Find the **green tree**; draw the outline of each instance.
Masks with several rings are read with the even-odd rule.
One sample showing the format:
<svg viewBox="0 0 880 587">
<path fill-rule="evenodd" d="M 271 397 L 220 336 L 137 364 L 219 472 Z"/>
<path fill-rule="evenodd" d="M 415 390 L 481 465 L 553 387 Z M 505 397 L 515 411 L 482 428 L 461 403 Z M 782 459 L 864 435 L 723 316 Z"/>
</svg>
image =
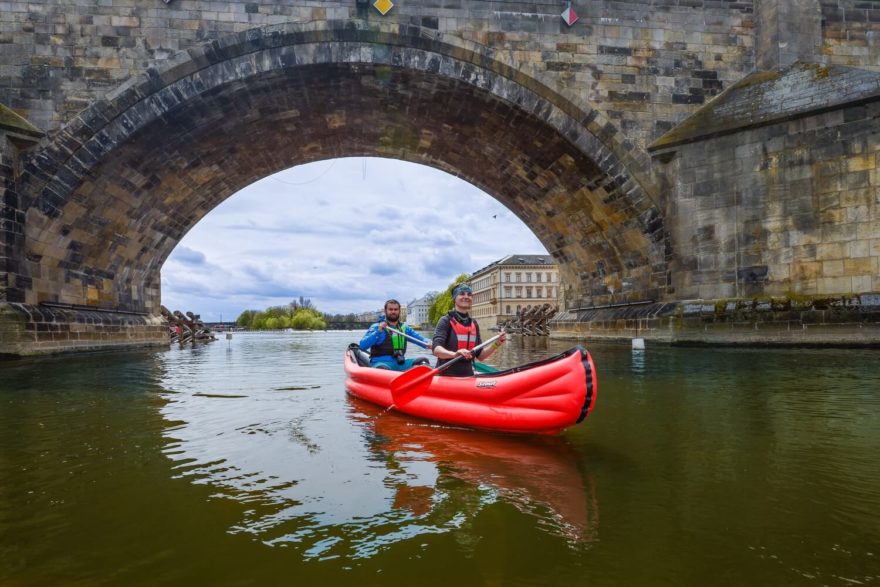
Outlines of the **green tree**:
<svg viewBox="0 0 880 587">
<path fill-rule="evenodd" d="M 236 324 L 241 327 L 250 328 L 252 325 L 253 320 L 258 311 L 254 310 L 244 310 L 238 317 L 236 320 Z"/>
<path fill-rule="evenodd" d="M 293 309 L 287 306 L 273 306 L 266 309 L 265 312 L 266 316 L 274 318 L 279 319 L 286 317 L 288 318 L 292 317 L 294 313 Z"/>
<path fill-rule="evenodd" d="M 300 307 L 291 320 L 291 327 L 298 330 L 321 330 L 326 329 L 326 323 L 322 314 L 316 310 L 311 308 L 306 308 Z"/>
<path fill-rule="evenodd" d="M 436 324 L 441 317 L 453 309 L 452 290 L 460 283 L 468 281 L 470 277 L 466 272 L 456 277 L 454 281 L 450 284 L 446 290 L 436 295 L 428 311 L 429 320 L 432 324 Z"/>
</svg>

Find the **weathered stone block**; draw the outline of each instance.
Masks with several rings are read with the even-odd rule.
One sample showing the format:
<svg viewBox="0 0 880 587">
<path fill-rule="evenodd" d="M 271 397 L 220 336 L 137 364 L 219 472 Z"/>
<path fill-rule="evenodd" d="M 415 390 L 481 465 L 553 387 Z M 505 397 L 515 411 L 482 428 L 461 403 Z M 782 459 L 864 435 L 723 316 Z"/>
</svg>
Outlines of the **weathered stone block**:
<svg viewBox="0 0 880 587">
<path fill-rule="evenodd" d="M 838 295 L 850 292 L 852 284 L 851 277 L 819 277 L 817 280 L 817 289 L 819 294 L 825 294 Z"/>
<path fill-rule="evenodd" d="M 821 277 L 839 277 L 845 275 L 844 266 L 844 262 L 841 258 L 837 260 L 823 261 L 822 266 Z"/>
<path fill-rule="evenodd" d="M 878 263 L 876 258 L 868 257 L 862 257 L 860 258 L 850 258 L 843 261 L 844 274 L 852 276 L 861 275 L 872 275 L 878 273 Z"/>
</svg>

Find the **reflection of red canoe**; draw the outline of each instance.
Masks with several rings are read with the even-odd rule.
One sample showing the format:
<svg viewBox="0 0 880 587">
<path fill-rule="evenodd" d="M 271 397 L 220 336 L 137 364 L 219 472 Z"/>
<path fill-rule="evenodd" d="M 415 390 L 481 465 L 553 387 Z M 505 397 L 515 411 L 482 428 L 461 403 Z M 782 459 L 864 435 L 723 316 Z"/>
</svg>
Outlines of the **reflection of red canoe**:
<svg viewBox="0 0 880 587">
<path fill-rule="evenodd" d="M 444 474 L 475 485 L 492 487 L 502 499 L 526 514 L 537 516 L 551 532 L 576 541 L 595 541 L 598 522 L 598 507 L 592 475 L 581 470 L 577 464 L 585 459 L 565 438 L 529 438 L 492 434 L 425 424 L 419 424 L 391 412 L 384 414 L 377 408 L 356 400 L 355 410 L 371 420 L 378 443 L 376 448 L 394 453 L 399 461 L 417 460 L 435 463 Z M 409 509 L 418 516 L 430 511 L 435 488 L 422 485 L 397 487 L 394 506 Z"/>
<path fill-rule="evenodd" d="M 427 390 L 398 409 L 402 413 L 451 424 L 499 431 L 523 433 L 554 434 L 583 420 L 593 408 L 597 389 L 596 373 L 590 353 L 580 347 L 575 347 L 557 356 L 504 371 L 467 377 L 435 376 Z M 401 373 L 367 367 L 353 344 L 345 354 L 346 388 L 353 395 L 383 407 L 392 406 L 391 381 Z"/>
</svg>

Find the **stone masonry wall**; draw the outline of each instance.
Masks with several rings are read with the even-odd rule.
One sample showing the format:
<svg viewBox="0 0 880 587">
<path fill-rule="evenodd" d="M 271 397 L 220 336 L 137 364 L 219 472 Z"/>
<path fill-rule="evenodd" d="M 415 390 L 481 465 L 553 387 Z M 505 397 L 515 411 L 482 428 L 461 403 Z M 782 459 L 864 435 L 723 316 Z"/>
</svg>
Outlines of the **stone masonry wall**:
<svg viewBox="0 0 880 587">
<path fill-rule="evenodd" d="M 124 143 L 111 161 L 96 161 L 81 178 L 55 165 L 78 147 L 77 129 L 96 120 L 64 127 L 99 99 L 118 97 L 127 82 L 180 53 L 218 41 L 202 55 L 221 55 L 231 34 L 266 26 L 329 21 L 407 23 L 485 47 L 502 62 L 515 64 L 523 80 L 536 80 L 582 110 L 610 122 L 591 136 L 619 146 L 641 165 L 648 145 L 760 65 L 777 66 L 806 55 L 815 35 L 785 19 L 802 7 L 810 12 L 802 22 L 821 29 L 821 53 L 815 61 L 877 70 L 880 21 L 872 4 L 854 0 L 789 0 L 722 2 L 710 0 L 573 1 L 580 20 L 569 28 L 560 19 L 561 1 L 399 0 L 388 16 L 350 0 L 173 1 L 89 0 L 14 2 L 0 0 L 0 101 L 48 133 L 49 155 L 36 158 L 34 178 L 63 184 L 70 224 L 39 208 L 58 194 L 43 190 L 40 201 L 27 211 L 8 154 L 0 162 L 0 237 L 0 342 L 48 351 L 160 340 L 159 327 L 150 317 L 122 313 L 96 321 L 77 308 L 53 309 L 48 320 L 40 301 L 65 301 L 154 311 L 159 300 L 158 265 L 185 230 L 235 188 L 290 163 L 283 156 L 269 165 L 229 171 L 223 130 L 240 139 L 247 125 L 224 128 L 208 124 L 199 132 L 218 131 L 207 140 L 184 127 L 198 114 L 205 123 L 221 115 L 222 108 L 204 101 L 204 112 L 181 109 L 173 150 L 179 170 L 169 166 L 160 179 L 138 166 L 158 153 L 149 146 L 161 143 L 155 126 L 149 141 Z M 878 210 L 878 102 L 863 100 L 847 106 L 686 143 L 654 160 L 642 205 L 651 213 L 656 202 L 667 215 L 594 213 L 594 205 L 623 206 L 613 198 L 597 198 L 591 184 L 577 200 L 565 186 L 548 195 L 543 179 L 570 176 L 572 186 L 595 161 L 579 162 L 561 146 L 550 154 L 524 145 L 523 172 L 524 211 L 536 232 L 557 230 L 566 243 L 585 235 L 594 246 L 609 245 L 615 232 L 627 255 L 638 257 L 645 248 L 644 228 L 669 235 L 651 245 L 665 248 L 667 263 L 628 262 L 645 273 L 670 274 L 672 286 L 637 299 L 699 300 L 672 312 L 683 320 L 706 320 L 706 312 L 688 313 L 687 307 L 714 307 L 713 320 L 738 315 L 740 304 L 767 303 L 846 303 L 879 290 L 880 240 Z M 353 140 L 341 112 L 368 112 L 347 93 L 332 92 L 342 77 L 329 74 L 323 87 L 338 110 L 327 119 L 329 132 Z M 592 259 L 568 263 L 569 277 L 597 285 L 595 304 L 615 301 L 598 266 L 604 255 L 591 254 Z M 252 96 L 226 88 L 244 113 L 239 122 L 260 119 L 264 96 L 278 98 L 277 78 L 267 77 Z M 137 226 L 150 226 L 146 249 L 138 231 L 114 231 L 127 222 L 134 187 L 146 194 L 162 191 L 162 207 L 144 198 Z M 134 273 L 112 260 L 101 265 L 105 242 L 139 263 Z M 216 199 L 202 202 L 179 217 L 180 206 L 219 187 Z M 438 142 L 430 162 L 455 170 L 448 153 Z M 89 253 L 69 234 L 76 229 L 88 234 L 97 252 Z M 412 138 L 411 154 L 423 149 L 424 137 L 443 136 L 434 132 Z M 483 187 L 491 183 L 484 166 L 470 179 Z M 23 235 L 38 235 L 36 248 L 21 247 Z M 303 93 L 292 83 L 285 98 L 292 103 Z M 352 116 L 356 132 L 377 127 Z M 253 137 L 279 136 L 253 124 Z M 221 59 L 215 65 L 234 77 L 234 67 Z M 352 82 L 369 104 L 371 88 Z M 375 136 L 363 134 L 362 145 L 380 145 Z M 501 138 L 507 118 L 495 113 Z M 464 106 L 477 111 L 482 102 L 469 98 Z M 78 284 L 67 278 L 86 265 Z M 607 320 L 598 315 L 583 317 L 595 325 Z M 465 153 L 464 161 L 479 161 L 480 153 Z M 615 165 L 596 173 L 626 173 Z M 315 135 L 315 146 L 335 144 Z M 410 128 L 394 128 L 394 141 Z M 671 314 L 662 327 L 675 327 Z M 180 186 L 186 173 L 195 181 Z M 408 72 L 400 72 L 403 91 Z M 105 207 L 111 197 L 122 204 Z"/>
<path fill-rule="evenodd" d="M 724 2 L 709 0 L 574 1 L 572 5 L 581 18 L 570 28 L 559 18 L 565 4 L 556 0 L 533 2 L 474 0 L 399 0 L 385 17 L 371 7 L 361 8 L 352 0 L 203 1 L 185 0 L 106 1 L 80 0 L 63 2 L 44 0 L 28 2 L 0 1 L 0 100 L 44 130 L 55 131 L 80 111 L 150 65 L 168 59 L 177 52 L 234 33 L 266 25 L 352 18 L 413 24 L 483 44 L 518 61 L 553 88 L 578 103 L 593 105 L 606 114 L 635 145 L 644 146 L 754 67 L 754 1 Z"/>
<path fill-rule="evenodd" d="M 782 69 L 799 60 L 809 63 L 816 62 L 821 52 L 822 38 L 820 8 L 816 0 L 762 0 L 756 4 L 757 17 L 756 58 L 756 68 L 762 70 Z"/>
<path fill-rule="evenodd" d="M 619 295 L 657 299 L 666 288 L 665 235 L 658 207 L 628 172 L 635 167 L 647 171 L 650 159 L 631 160 L 631 146 L 617 144 L 613 153 L 598 137 L 614 146 L 607 120 L 579 110 L 545 86 L 494 59 L 483 47 L 458 39 L 449 39 L 421 27 L 341 21 L 254 30 L 227 38 L 221 48 L 209 45 L 182 54 L 165 69 L 153 69 L 84 112 L 24 165 L 21 192 L 30 196 L 27 218 L 27 275 L 34 279 L 26 303 L 57 302 L 139 311 L 158 308 L 158 269 L 191 225 L 240 188 L 276 171 L 304 162 L 348 155 L 379 155 L 428 164 L 462 177 L 496 197 L 527 222 L 560 262 L 573 268 L 574 279 L 602 288 L 595 295 L 606 295 L 606 278 Z"/>
<path fill-rule="evenodd" d="M 20 255 L 20 247 L 24 232 L 24 215 L 20 208 L 18 195 L 15 188 L 14 165 L 14 158 L 17 154 L 17 150 L 11 145 L 4 134 L 0 132 L 0 302 L 6 301 L 11 298 L 18 298 L 15 289 L 17 285 L 16 278 L 19 273 L 18 262 Z"/>
<path fill-rule="evenodd" d="M 822 58 L 815 61 L 826 64 L 848 66 L 880 71 L 880 7 L 880 3 L 860 0 L 820 0 L 822 19 Z"/>
<path fill-rule="evenodd" d="M 671 191 L 668 216 L 678 256 L 671 267 L 676 298 L 715 300 L 778 296 L 797 300 L 803 297 L 830 297 L 861 292 L 880 292 L 880 102 L 874 101 L 681 146 L 667 169 L 675 181 Z"/>
</svg>

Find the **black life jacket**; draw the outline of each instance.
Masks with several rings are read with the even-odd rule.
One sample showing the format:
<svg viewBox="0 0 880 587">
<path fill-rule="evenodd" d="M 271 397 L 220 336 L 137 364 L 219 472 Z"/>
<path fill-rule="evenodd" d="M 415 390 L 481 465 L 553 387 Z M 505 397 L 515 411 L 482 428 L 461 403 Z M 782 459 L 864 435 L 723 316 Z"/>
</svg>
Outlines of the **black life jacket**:
<svg viewBox="0 0 880 587">
<path fill-rule="evenodd" d="M 399 334 L 394 333 L 386 329 L 385 332 L 386 335 L 384 340 L 381 344 L 370 347 L 370 357 L 373 358 L 383 356 L 394 356 L 395 351 L 399 351 L 401 357 L 406 351 L 407 341 L 405 337 Z M 399 323 L 395 329 L 405 333 L 406 323 Z"/>
</svg>

